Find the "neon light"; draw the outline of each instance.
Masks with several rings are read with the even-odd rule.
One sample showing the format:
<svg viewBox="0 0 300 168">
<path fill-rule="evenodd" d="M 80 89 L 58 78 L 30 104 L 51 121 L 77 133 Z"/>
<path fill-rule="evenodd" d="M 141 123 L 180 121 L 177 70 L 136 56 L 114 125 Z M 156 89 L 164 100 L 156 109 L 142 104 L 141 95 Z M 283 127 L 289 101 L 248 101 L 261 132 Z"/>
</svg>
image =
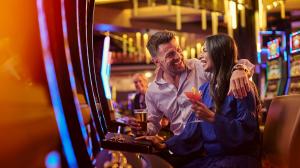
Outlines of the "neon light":
<svg viewBox="0 0 300 168">
<path fill-rule="evenodd" d="M 100 25 L 96 25 L 95 28 L 97 31 L 103 32 L 110 31 L 108 32 L 113 32 L 118 31 L 117 27 L 113 26 L 114 25 L 104 24 L 98 24 Z"/>
<path fill-rule="evenodd" d="M 270 35 L 274 33 L 271 31 L 260 31 L 260 35 Z"/>
<path fill-rule="evenodd" d="M 288 68 L 287 69 L 288 73 L 287 82 L 285 90 L 285 93 L 287 96 L 289 88 L 291 80 L 291 78 L 290 69 L 291 71 L 290 67 L 291 69 L 290 65 L 291 67 L 290 61 L 290 57 L 287 57 L 288 61 L 287 59 L 287 64 Z"/>
<path fill-rule="evenodd" d="M 237 27 L 237 23 L 236 8 L 236 2 L 232 1 L 229 1 L 229 5 L 231 18 L 232 23 L 231 21 L 232 25 L 231 24 L 232 28 L 232 29 L 236 29 Z"/>
<path fill-rule="evenodd" d="M 261 52 L 258 52 L 257 55 L 257 61 L 260 65 L 261 61 Z"/>
<path fill-rule="evenodd" d="M 291 78 L 289 78 L 288 77 L 286 86 L 285 91 L 286 96 L 288 93 L 289 88 L 288 90 L 289 87 L 291 82 Z"/>
<path fill-rule="evenodd" d="M 294 53 L 293 52 L 292 45 L 292 38 L 293 34 L 290 34 L 290 39 L 289 37 L 290 41 L 290 54 Z"/>
<path fill-rule="evenodd" d="M 57 151 L 53 151 L 49 153 L 48 153 L 46 157 L 45 162 L 46 168 L 56 168 L 61 167 L 61 161 L 59 153 Z"/>
<path fill-rule="evenodd" d="M 284 61 L 287 61 L 287 57 L 288 59 L 286 51 L 284 51 Z"/>
<path fill-rule="evenodd" d="M 52 56 L 50 50 L 48 32 L 46 22 L 45 14 L 43 6 L 43 0 L 37 0 L 38 19 L 39 25 L 40 34 L 40 38 L 42 46 L 43 57 L 48 84 L 51 99 L 54 110 L 55 116 L 57 123 L 58 128 L 62 143 L 64 153 L 65 153 L 66 158 L 68 166 L 77 168 L 78 167 L 77 162 L 74 151 L 71 141 L 70 136 L 68 131 L 65 117 L 64 112 L 62 106 L 61 98 L 59 94 L 58 88 L 55 71 L 53 63 Z"/>
<path fill-rule="evenodd" d="M 111 99 L 111 94 L 109 82 L 110 66 L 109 62 L 108 64 L 109 58 L 109 53 L 110 37 L 108 36 L 106 36 L 104 40 L 103 54 L 102 57 L 101 75 L 103 85 L 106 98 L 109 99 Z"/>
</svg>

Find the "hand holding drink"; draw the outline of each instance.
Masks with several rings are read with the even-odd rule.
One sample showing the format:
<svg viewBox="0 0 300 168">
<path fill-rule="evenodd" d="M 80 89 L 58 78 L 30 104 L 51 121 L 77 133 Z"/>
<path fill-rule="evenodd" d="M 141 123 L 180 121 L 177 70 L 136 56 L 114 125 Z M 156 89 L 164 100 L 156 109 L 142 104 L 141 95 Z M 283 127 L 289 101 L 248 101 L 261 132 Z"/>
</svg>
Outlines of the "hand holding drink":
<svg viewBox="0 0 300 168">
<path fill-rule="evenodd" d="M 202 101 L 202 92 L 198 90 L 197 91 L 195 87 L 192 87 L 191 91 L 189 92 L 185 92 L 186 97 L 190 98 L 189 99 L 189 100 L 194 101 Z"/>
<path fill-rule="evenodd" d="M 202 101 L 202 92 L 200 91 L 198 91 L 193 87 L 191 92 L 185 92 L 185 94 L 189 99 L 192 103 L 193 104 L 191 109 L 192 109 L 195 114 L 195 115 L 197 119 L 193 121 L 191 121 L 185 124 L 195 123 L 202 122 L 205 121 L 203 120 L 210 122 L 214 122 L 215 118 L 215 112 L 214 112 L 205 105 Z"/>
<path fill-rule="evenodd" d="M 197 106 L 197 101 L 199 104 L 202 100 L 202 92 L 198 90 L 197 91 L 195 87 L 191 87 L 193 88 L 190 90 L 193 90 L 189 92 L 185 92 L 186 97 L 188 97 L 188 98 L 193 104 L 192 109 L 195 111 L 194 107 Z M 200 119 L 196 119 L 196 120 L 185 123 L 187 124 L 194 123 L 202 122 L 204 121 Z M 196 114 L 197 116 L 197 113 Z"/>
</svg>

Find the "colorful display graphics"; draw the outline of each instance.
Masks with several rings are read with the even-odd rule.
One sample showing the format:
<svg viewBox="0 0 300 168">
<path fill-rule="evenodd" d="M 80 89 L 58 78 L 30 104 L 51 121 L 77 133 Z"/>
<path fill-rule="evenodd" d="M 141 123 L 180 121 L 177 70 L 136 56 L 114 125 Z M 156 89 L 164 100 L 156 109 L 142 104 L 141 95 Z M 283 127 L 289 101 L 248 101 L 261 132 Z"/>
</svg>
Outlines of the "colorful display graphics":
<svg viewBox="0 0 300 168">
<path fill-rule="evenodd" d="M 278 58 L 280 55 L 280 50 L 279 39 L 274 39 L 276 40 L 273 40 L 269 42 L 268 43 L 269 54 L 268 57 L 269 61 L 271 59 Z"/>
</svg>

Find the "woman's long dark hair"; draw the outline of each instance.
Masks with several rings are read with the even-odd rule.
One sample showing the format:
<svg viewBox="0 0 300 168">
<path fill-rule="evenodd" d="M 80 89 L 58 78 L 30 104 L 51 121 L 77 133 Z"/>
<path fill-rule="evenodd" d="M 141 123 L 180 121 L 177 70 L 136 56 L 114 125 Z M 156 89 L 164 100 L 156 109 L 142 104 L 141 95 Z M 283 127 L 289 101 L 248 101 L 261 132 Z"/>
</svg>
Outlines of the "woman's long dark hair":
<svg viewBox="0 0 300 168">
<path fill-rule="evenodd" d="M 220 113 L 221 111 L 221 107 L 226 97 L 229 90 L 230 81 L 231 73 L 233 67 L 237 62 L 237 48 L 234 40 L 229 36 L 225 34 L 217 34 L 219 35 L 215 35 L 207 37 L 205 41 L 208 54 L 214 65 L 213 72 L 213 77 L 211 81 L 210 82 L 210 94 L 212 97 L 215 103 L 216 113 Z"/>
</svg>

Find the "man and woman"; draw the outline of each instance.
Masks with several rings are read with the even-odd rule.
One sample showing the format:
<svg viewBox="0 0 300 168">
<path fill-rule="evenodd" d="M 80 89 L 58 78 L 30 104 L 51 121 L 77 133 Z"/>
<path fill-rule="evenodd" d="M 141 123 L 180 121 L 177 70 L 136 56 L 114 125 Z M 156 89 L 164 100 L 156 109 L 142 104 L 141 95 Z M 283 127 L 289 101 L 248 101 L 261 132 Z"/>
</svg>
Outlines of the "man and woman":
<svg viewBox="0 0 300 168">
<path fill-rule="evenodd" d="M 148 114 L 148 135 L 154 135 L 160 130 L 159 120 L 164 115 L 169 118 L 171 125 L 171 129 L 175 135 L 165 142 L 155 136 L 151 136 L 141 137 L 152 141 L 155 147 L 162 150 L 167 149 L 176 155 L 183 156 L 195 153 L 200 153 L 204 155 L 193 160 L 183 166 L 192 167 L 239 167 L 243 166 L 254 167 L 258 167 L 258 159 L 256 158 L 258 143 L 258 128 L 256 108 L 258 102 L 254 92 L 255 88 L 249 80 L 249 69 L 253 69 L 252 64 L 245 65 L 237 64 L 237 51 L 235 43 L 233 39 L 226 35 L 217 35 L 208 37 L 206 40 L 202 57 L 200 61 L 195 59 L 184 61 L 181 49 L 172 32 L 164 31 L 155 34 L 151 37 L 147 45 L 153 61 L 158 68 L 158 72 L 154 82 L 151 83 L 146 94 L 146 102 Z M 192 87 L 199 87 L 203 94 L 203 102 L 187 100 L 183 92 L 190 91 Z M 200 119 L 204 122 L 191 122 L 196 119 Z"/>
</svg>

